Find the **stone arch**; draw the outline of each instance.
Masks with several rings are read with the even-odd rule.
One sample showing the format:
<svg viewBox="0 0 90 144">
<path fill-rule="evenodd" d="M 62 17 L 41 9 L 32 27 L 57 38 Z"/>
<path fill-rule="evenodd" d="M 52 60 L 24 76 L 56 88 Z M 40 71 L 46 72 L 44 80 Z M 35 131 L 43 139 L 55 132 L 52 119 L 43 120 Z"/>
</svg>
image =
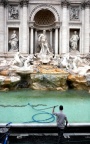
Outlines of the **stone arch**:
<svg viewBox="0 0 90 144">
<path fill-rule="evenodd" d="M 45 5 L 40 5 L 34 8 L 31 13 L 30 16 L 30 21 L 33 22 L 34 20 L 34 18 L 37 12 L 39 12 L 41 10 L 45 10 L 46 9 L 52 12 L 55 17 L 55 21 L 58 22 L 60 21 L 60 19 L 59 15 L 57 11 L 54 7 L 50 5 L 44 4 Z"/>
<path fill-rule="evenodd" d="M 41 11 L 37 12 L 34 18 L 35 25 L 42 26 L 49 26 L 54 24 L 55 22 L 55 18 L 54 14 L 50 11 L 46 9 L 42 10 L 44 9 L 40 10 Z"/>
</svg>

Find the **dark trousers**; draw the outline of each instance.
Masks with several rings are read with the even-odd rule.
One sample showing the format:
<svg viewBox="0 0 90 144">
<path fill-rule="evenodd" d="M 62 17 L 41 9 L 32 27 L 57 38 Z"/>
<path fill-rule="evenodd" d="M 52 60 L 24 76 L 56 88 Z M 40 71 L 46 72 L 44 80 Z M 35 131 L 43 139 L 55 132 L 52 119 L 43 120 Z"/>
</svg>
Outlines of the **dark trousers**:
<svg viewBox="0 0 90 144">
<path fill-rule="evenodd" d="M 63 142 L 63 137 L 64 129 L 58 128 L 58 144 L 62 144 Z"/>
</svg>

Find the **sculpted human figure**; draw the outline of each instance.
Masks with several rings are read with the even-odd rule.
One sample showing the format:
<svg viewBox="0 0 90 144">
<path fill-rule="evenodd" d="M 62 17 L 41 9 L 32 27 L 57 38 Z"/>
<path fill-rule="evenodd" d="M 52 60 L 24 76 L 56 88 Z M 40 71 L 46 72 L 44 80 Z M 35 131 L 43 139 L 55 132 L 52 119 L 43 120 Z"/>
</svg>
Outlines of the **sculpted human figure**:
<svg viewBox="0 0 90 144">
<path fill-rule="evenodd" d="M 50 50 L 49 46 L 46 35 L 46 31 L 44 30 L 43 29 L 43 33 L 38 36 L 38 43 L 40 47 L 40 51 L 37 55 L 39 59 L 40 57 L 40 61 L 43 63 L 47 63 L 50 62 L 50 61 L 52 57 L 52 52 Z"/>
<path fill-rule="evenodd" d="M 46 32 L 47 31 L 43 30 L 43 33 L 38 36 L 38 41 L 41 48 L 40 53 L 41 54 L 49 54 L 50 52 L 48 45 L 46 34 Z"/>
<path fill-rule="evenodd" d="M 76 30 L 75 32 L 74 30 L 74 33 L 70 39 L 70 45 L 72 50 L 77 50 L 78 43 L 79 37 Z"/>
<path fill-rule="evenodd" d="M 11 49 L 9 50 L 18 50 L 18 40 L 19 42 L 18 37 L 15 30 L 14 30 L 10 38 L 9 42 L 11 46 Z"/>
</svg>

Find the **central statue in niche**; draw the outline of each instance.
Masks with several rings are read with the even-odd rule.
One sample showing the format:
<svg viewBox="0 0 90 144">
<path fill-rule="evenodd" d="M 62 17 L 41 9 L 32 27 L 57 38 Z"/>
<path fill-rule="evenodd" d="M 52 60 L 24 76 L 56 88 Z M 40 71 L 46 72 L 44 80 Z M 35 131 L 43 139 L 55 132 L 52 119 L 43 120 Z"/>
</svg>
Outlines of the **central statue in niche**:
<svg viewBox="0 0 90 144">
<path fill-rule="evenodd" d="M 46 63 L 50 62 L 53 56 L 52 50 L 50 49 L 48 41 L 47 42 L 46 30 L 43 30 L 43 33 L 39 34 L 38 37 L 38 44 L 40 48 L 39 54 L 38 52 L 37 55 L 38 59 L 39 58 L 42 63 Z"/>
<path fill-rule="evenodd" d="M 79 37 L 76 30 L 75 32 L 74 30 L 74 33 L 70 39 L 70 42 L 71 50 L 75 50 L 73 51 L 77 50 L 78 46 L 78 42 L 80 38 Z"/>
</svg>

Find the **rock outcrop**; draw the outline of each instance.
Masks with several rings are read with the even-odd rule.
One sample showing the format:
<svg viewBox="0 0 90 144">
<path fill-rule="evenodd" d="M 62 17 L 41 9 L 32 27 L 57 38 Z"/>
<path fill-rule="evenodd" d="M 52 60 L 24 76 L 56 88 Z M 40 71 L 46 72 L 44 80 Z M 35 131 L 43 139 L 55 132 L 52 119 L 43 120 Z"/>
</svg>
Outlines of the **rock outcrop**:
<svg viewBox="0 0 90 144">
<path fill-rule="evenodd" d="M 67 82 L 68 73 L 65 71 L 58 68 L 53 68 L 55 67 L 47 65 L 43 65 L 38 67 L 39 71 L 39 73 L 37 73 L 31 74 L 31 82 L 32 80 L 31 88 L 37 90 L 59 90 L 61 91 L 66 90 L 68 89 Z"/>
<path fill-rule="evenodd" d="M 69 74 L 67 79 L 69 83 L 69 86 L 74 89 L 81 90 L 88 90 L 89 92 L 90 88 L 90 79 L 86 78 L 89 76 L 85 77 L 87 76 L 74 75 L 70 74 L 70 76 Z"/>
</svg>

